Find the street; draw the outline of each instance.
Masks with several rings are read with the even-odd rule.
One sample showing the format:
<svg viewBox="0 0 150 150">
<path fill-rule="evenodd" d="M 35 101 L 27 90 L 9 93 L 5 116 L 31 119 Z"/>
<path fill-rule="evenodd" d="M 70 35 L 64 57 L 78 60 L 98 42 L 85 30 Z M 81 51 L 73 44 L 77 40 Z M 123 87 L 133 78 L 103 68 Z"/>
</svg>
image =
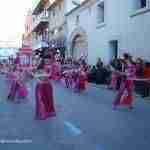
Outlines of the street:
<svg viewBox="0 0 150 150">
<path fill-rule="evenodd" d="M 34 120 L 34 105 L 35 101 L 34 94 L 34 89 L 35 83 L 31 83 L 28 85 L 30 93 L 29 94 L 29 101 L 18 104 L 11 103 L 6 101 L 7 89 L 5 78 L 1 76 L 0 79 L 0 144 L 0 150 L 31 150 L 35 149 L 40 150 L 150 150 L 150 102 L 139 98 L 136 98 L 133 111 L 122 108 L 115 111 L 112 108 L 112 102 L 114 97 L 114 93 L 102 87 L 97 87 L 90 84 L 88 88 L 85 92 L 79 94 L 72 91 L 64 87 L 59 83 L 53 83 L 54 89 L 54 97 L 57 114 L 58 115 L 54 118 L 43 121 Z M 10 141 L 14 141 L 19 139 L 20 143 L 15 143 Z M 23 143 L 24 139 L 27 141 Z"/>
</svg>

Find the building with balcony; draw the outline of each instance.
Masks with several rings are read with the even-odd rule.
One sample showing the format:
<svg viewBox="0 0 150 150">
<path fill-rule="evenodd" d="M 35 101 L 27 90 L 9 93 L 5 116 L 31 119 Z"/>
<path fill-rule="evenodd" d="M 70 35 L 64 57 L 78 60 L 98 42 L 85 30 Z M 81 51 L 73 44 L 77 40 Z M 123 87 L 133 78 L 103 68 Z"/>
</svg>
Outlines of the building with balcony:
<svg viewBox="0 0 150 150">
<path fill-rule="evenodd" d="M 67 34 L 66 27 L 66 21 L 65 17 L 66 9 L 66 4 L 67 0 L 55 0 L 55 2 L 54 0 L 52 4 L 51 2 L 48 9 L 49 13 L 49 21 L 50 19 L 49 24 L 49 44 L 50 48 L 55 50 L 57 50 L 55 51 L 60 50 L 61 53 L 64 57 L 66 46 L 66 32 Z"/>
<path fill-rule="evenodd" d="M 35 50 L 44 47 L 48 48 L 54 51 L 56 51 L 60 50 L 61 53 L 64 57 L 65 53 L 65 50 L 67 46 L 66 43 L 67 31 L 66 18 L 65 14 L 71 9 L 74 8 L 74 4 L 69 0 L 37 0 L 33 9 L 32 18 L 33 16 L 33 24 L 32 35 L 33 39 L 32 43 L 34 51 Z"/>
<path fill-rule="evenodd" d="M 46 48 L 48 47 L 49 37 L 48 33 L 49 23 L 49 14 L 47 10 L 47 7 L 49 3 L 49 0 L 39 0 L 37 4 L 36 3 L 34 10 L 33 8 L 32 17 L 33 22 L 32 29 L 32 49 L 34 50 L 43 49 L 41 48 Z"/>
<path fill-rule="evenodd" d="M 149 43 L 150 36 L 150 32 L 149 28 L 150 24 L 150 0 L 86 0 L 78 6 L 69 11 L 66 15 L 67 23 L 67 36 L 68 54 L 76 58 L 83 56 L 85 56 L 89 64 L 95 64 L 98 57 L 101 57 L 106 64 L 114 57 L 120 57 L 124 52 L 128 52 L 135 57 L 141 57 L 148 60 L 150 59 L 150 41 Z"/>
</svg>

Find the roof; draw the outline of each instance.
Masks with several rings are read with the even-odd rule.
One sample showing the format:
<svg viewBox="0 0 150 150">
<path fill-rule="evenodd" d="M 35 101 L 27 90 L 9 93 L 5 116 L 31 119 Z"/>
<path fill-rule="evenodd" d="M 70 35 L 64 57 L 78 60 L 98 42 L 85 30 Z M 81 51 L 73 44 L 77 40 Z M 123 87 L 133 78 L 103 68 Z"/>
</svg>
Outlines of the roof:
<svg viewBox="0 0 150 150">
<path fill-rule="evenodd" d="M 67 13 L 66 12 L 66 16 L 69 16 L 70 15 L 77 10 L 82 7 L 90 1 L 91 0 L 84 0 L 82 3 L 71 10 Z"/>
<path fill-rule="evenodd" d="M 52 1 L 49 5 L 48 9 L 50 9 L 55 5 L 56 5 L 58 1 L 61 1 L 59 0 L 56 0 Z"/>
</svg>

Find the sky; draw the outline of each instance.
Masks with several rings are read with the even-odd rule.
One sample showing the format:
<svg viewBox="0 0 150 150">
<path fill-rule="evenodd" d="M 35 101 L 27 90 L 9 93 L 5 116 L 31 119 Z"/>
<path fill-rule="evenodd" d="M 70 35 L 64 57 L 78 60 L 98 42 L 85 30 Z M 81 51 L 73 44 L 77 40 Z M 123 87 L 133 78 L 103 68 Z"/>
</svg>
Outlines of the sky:
<svg viewBox="0 0 150 150">
<path fill-rule="evenodd" d="M 4 45 L 2 41 L 12 41 L 14 43 L 13 45 L 19 46 L 21 42 L 21 38 L 23 31 L 24 33 L 24 28 L 25 16 L 28 9 L 29 8 L 31 8 L 31 0 L 0 0 L 0 35 L 0 46 L 3 45 Z"/>
<path fill-rule="evenodd" d="M 2 41 L 11 41 L 15 44 L 13 45 L 20 45 L 21 41 L 21 37 L 23 32 L 24 32 L 24 28 L 25 16 L 29 8 L 32 8 L 32 4 L 33 0 L 0 0 L 0 35 L 0 48 L 2 44 L 3 45 L 4 45 Z M 84 1 L 82 0 L 74 0 L 77 1 Z M 72 0 L 68 0 L 70 1 Z"/>
<path fill-rule="evenodd" d="M 10 46 L 16 47 L 20 47 L 21 45 L 22 34 L 24 33 L 24 30 L 25 16 L 30 8 L 32 8 L 32 4 L 33 0 L 0 0 L 0 47 L 4 47 L 3 46 L 7 47 L 5 43 L 6 42 L 8 41 Z M 10 52 L 13 50 L 6 50 L 0 49 L 0 55 L 8 55 L 14 52 Z M 77 1 L 84 1 L 82 0 L 74 0 Z M 72 4 L 71 0 L 68 1 Z"/>
</svg>

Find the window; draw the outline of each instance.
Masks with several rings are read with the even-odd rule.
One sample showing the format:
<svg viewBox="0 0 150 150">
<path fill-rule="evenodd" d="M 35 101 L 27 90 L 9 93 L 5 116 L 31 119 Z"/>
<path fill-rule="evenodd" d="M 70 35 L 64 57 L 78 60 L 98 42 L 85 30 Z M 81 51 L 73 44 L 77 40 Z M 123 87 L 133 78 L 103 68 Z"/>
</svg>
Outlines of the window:
<svg viewBox="0 0 150 150">
<path fill-rule="evenodd" d="M 76 25 L 78 25 L 80 21 L 80 18 L 78 14 L 76 17 Z"/>
<path fill-rule="evenodd" d="M 113 58 L 117 58 L 118 56 L 118 40 L 111 40 L 113 41 L 109 41 L 110 57 L 111 61 Z"/>
<path fill-rule="evenodd" d="M 145 8 L 147 5 L 146 1 L 148 0 L 141 0 L 141 8 Z"/>
<path fill-rule="evenodd" d="M 100 3 L 97 5 L 97 22 L 99 23 L 103 23 L 104 21 L 104 1 Z"/>
<path fill-rule="evenodd" d="M 129 16 L 132 17 L 144 14 L 145 13 L 150 12 L 150 0 L 132 0 L 133 2 L 133 7 L 132 5 L 133 9 L 132 11 L 133 11 L 131 15 Z"/>
<path fill-rule="evenodd" d="M 135 3 L 136 9 L 139 9 L 147 7 L 147 0 L 136 0 Z"/>
</svg>

